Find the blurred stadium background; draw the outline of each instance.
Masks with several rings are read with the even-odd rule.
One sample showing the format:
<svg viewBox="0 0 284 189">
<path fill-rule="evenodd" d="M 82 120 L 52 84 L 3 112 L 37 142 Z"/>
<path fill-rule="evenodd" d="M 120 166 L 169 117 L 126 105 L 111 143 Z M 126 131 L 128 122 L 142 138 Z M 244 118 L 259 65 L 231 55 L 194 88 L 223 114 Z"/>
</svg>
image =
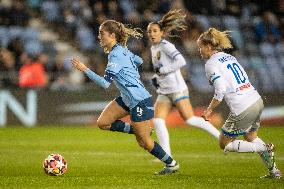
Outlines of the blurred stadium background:
<svg viewBox="0 0 284 189">
<path fill-rule="evenodd" d="M 118 94 L 113 88 L 106 92 L 102 90 L 92 83 L 81 73 L 71 68 L 70 61 L 71 57 L 78 57 L 99 74 L 103 74 L 107 61 L 106 56 L 99 46 L 97 37 L 99 24 L 106 19 L 114 19 L 143 29 L 145 37 L 141 40 L 129 40 L 128 47 L 144 59 L 144 63 L 140 69 L 143 80 L 147 87 L 155 97 L 154 89 L 151 85 L 149 79 L 152 73 L 149 45 L 145 31 L 149 22 L 159 20 L 164 13 L 171 9 L 181 9 L 187 14 L 186 21 L 188 25 L 188 31 L 178 34 L 182 37 L 171 39 L 186 58 L 187 64 L 182 71 L 189 87 L 192 98 L 192 102 L 198 115 L 202 112 L 203 107 L 207 105 L 212 94 L 212 87 L 209 86 L 204 73 L 204 61 L 200 59 L 199 53 L 196 45 L 196 40 L 201 33 L 210 27 L 216 27 L 221 30 L 232 30 L 231 36 L 234 48 L 229 51 L 234 54 L 247 71 L 253 84 L 264 98 L 266 107 L 262 118 L 264 123 L 283 124 L 284 118 L 284 0 L 265 0 L 261 1 L 253 0 L 176 0 L 172 1 L 166 0 L 154 1 L 146 0 L 142 1 L 134 0 L 67 0 L 63 1 L 49 0 L 1 0 L 0 5 L 0 118 L 0 125 L 4 126 L 8 124 L 23 124 L 29 126 L 47 124 L 93 124 L 98 114 L 107 102 Z M 222 125 L 222 119 L 228 111 L 225 105 L 218 109 L 219 113 L 214 120 L 215 125 Z M 183 122 L 174 114 L 168 121 L 177 125 Z M 36 73 L 27 79 L 23 79 L 32 72 Z"/>
</svg>

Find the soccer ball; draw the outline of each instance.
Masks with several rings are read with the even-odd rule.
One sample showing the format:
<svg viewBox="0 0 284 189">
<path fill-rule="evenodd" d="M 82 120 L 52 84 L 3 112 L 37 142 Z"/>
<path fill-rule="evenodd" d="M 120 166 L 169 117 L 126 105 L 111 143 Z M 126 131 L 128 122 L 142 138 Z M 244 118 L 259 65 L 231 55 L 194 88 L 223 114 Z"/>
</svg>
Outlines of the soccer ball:
<svg viewBox="0 0 284 189">
<path fill-rule="evenodd" d="M 64 158 L 64 157 L 59 154 L 51 154 L 44 160 L 43 164 L 43 168 L 46 174 L 53 176 L 57 176 L 62 175 L 67 172 L 67 163 Z"/>
</svg>

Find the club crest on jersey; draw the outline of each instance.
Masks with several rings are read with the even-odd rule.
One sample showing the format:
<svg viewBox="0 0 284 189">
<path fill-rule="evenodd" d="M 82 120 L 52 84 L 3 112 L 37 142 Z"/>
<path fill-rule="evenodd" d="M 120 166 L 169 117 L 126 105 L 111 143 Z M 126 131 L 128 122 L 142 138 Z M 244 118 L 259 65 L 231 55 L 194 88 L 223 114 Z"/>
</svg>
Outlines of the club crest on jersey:
<svg viewBox="0 0 284 189">
<path fill-rule="evenodd" d="M 158 51 L 156 56 L 157 60 L 160 60 L 161 56 L 161 53 L 162 52 Z"/>
</svg>

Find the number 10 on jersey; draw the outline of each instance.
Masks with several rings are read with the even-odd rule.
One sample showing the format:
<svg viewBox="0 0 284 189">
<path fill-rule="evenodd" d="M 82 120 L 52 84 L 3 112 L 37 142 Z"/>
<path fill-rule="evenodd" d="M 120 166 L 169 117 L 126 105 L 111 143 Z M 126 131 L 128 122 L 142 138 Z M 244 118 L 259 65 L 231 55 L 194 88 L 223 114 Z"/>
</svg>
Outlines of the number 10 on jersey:
<svg viewBox="0 0 284 189">
<path fill-rule="evenodd" d="M 231 70 L 234 75 L 235 78 L 238 84 L 245 83 L 246 81 L 246 79 L 244 75 L 243 76 L 243 72 L 239 65 L 236 63 L 232 63 L 234 64 L 228 64 L 227 67 L 230 71 Z"/>
</svg>

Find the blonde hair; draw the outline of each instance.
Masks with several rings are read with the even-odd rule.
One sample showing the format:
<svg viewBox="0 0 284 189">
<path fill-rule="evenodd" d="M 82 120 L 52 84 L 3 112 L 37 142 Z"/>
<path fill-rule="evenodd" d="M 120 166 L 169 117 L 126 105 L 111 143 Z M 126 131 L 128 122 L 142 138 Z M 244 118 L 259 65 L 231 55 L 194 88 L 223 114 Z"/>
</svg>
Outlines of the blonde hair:
<svg viewBox="0 0 284 189">
<path fill-rule="evenodd" d="M 214 50 L 222 51 L 224 49 L 228 49 L 232 48 L 232 46 L 231 42 L 229 38 L 230 35 L 228 34 L 232 31 L 220 31 L 215 28 L 209 28 L 209 30 L 201 34 L 198 40 L 204 44 L 206 45 L 209 44 L 214 48 Z"/>
<path fill-rule="evenodd" d="M 176 35 L 172 35 L 171 32 L 174 31 L 183 31 L 187 29 L 187 24 L 186 26 L 185 20 L 186 14 L 182 14 L 180 8 L 179 10 L 175 9 L 176 10 L 171 10 L 163 16 L 161 20 L 157 22 L 153 22 L 149 24 L 155 24 L 159 25 L 160 29 L 165 32 L 165 34 L 169 37 L 177 37 Z"/>
<path fill-rule="evenodd" d="M 115 37 L 118 43 L 125 47 L 127 46 L 127 42 L 129 38 L 129 37 L 133 37 L 137 39 L 141 39 L 139 38 L 143 37 L 141 28 L 131 28 L 127 26 L 120 22 L 113 20 L 105 20 L 101 25 L 102 28 L 106 31 L 110 33 L 114 33 L 115 35 Z"/>
</svg>

